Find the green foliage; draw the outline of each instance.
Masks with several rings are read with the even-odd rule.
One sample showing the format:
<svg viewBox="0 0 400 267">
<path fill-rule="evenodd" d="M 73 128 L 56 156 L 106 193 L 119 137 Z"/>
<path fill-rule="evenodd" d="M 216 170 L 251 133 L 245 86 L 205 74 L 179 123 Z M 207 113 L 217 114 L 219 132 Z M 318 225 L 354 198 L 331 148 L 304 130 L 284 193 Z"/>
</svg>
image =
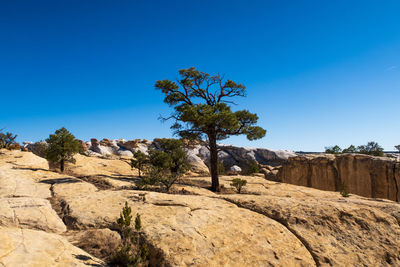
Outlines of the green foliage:
<svg viewBox="0 0 400 267">
<path fill-rule="evenodd" d="M 139 177 L 143 177 L 141 175 L 147 165 L 148 165 L 149 161 L 149 156 L 138 150 L 138 151 L 134 153 L 134 159 L 131 160 L 131 167 L 137 168 L 138 170 Z"/>
<path fill-rule="evenodd" d="M 234 178 L 232 181 L 232 183 L 230 185 L 236 188 L 237 191 L 240 195 L 242 188 L 243 187 L 247 184 L 247 180 L 242 179 L 238 178 Z"/>
<path fill-rule="evenodd" d="M 0 129 L 0 149 L 3 148 L 10 149 L 10 150 L 14 149 L 18 149 L 20 148 L 19 144 L 17 144 L 15 140 L 17 136 L 18 135 L 13 135 L 13 134 L 9 132 L 3 133 L 2 130 L 4 129 Z"/>
<path fill-rule="evenodd" d="M 111 260 L 112 263 L 119 266 L 137 266 L 148 258 L 148 249 L 146 245 L 140 238 L 141 224 L 141 219 L 139 214 L 136 215 L 135 222 L 135 226 L 134 230 L 131 226 L 132 217 L 131 213 L 131 209 L 125 201 L 125 205 L 123 208 L 119 218 L 118 217 L 117 222 L 121 236 L 122 243 L 113 256 Z"/>
<path fill-rule="evenodd" d="M 219 161 L 218 164 L 218 174 L 220 175 L 224 175 L 226 172 L 225 166 L 224 166 L 223 162 Z"/>
<path fill-rule="evenodd" d="M 179 70 L 180 79 L 175 82 L 168 80 L 160 80 L 156 82 L 155 88 L 159 90 L 165 95 L 164 102 L 173 107 L 174 113 L 168 119 L 172 119 L 176 121 L 171 127 L 175 134 L 183 138 L 193 140 L 205 140 L 208 144 L 211 159 L 210 166 L 212 178 L 212 190 L 219 191 L 217 141 L 225 139 L 233 135 L 246 135 L 249 140 L 255 140 L 264 137 L 267 131 L 257 126 L 258 116 L 246 110 L 232 111 L 229 105 L 233 103 L 230 99 L 233 97 L 246 97 L 246 89 L 244 85 L 228 80 L 224 81 L 224 77 L 219 75 L 212 75 L 196 70 L 193 66 L 192 68 Z"/>
<path fill-rule="evenodd" d="M 358 152 L 357 148 L 353 145 L 351 145 L 347 148 L 343 149 L 342 153 L 356 153 Z"/>
<path fill-rule="evenodd" d="M 337 145 L 329 147 L 325 147 L 325 153 L 332 154 L 338 154 L 342 153 L 342 152 L 341 148 Z"/>
<path fill-rule="evenodd" d="M 64 162 L 75 162 L 73 156 L 75 154 L 79 152 L 81 148 L 81 144 L 66 128 L 62 127 L 60 130 L 56 130 L 55 134 L 51 134 L 46 141 L 48 144 L 45 157 L 50 163 L 60 164 L 60 171 L 63 172 L 64 170 Z"/>
<path fill-rule="evenodd" d="M 400 145 L 396 145 L 395 148 L 400 151 Z"/>
<path fill-rule="evenodd" d="M 251 175 L 255 173 L 259 173 L 260 171 L 259 166 L 257 162 L 258 161 L 251 161 L 248 166 L 245 172 L 244 173 L 244 174 L 249 175 Z"/>
<path fill-rule="evenodd" d="M 187 157 L 186 153 L 183 148 L 183 143 L 181 140 L 171 139 L 160 139 L 159 142 L 160 147 L 159 150 L 150 149 L 149 154 L 149 166 L 147 171 L 148 177 L 141 180 L 141 184 L 158 184 L 165 187 L 166 191 L 168 192 L 173 184 L 189 170 L 189 165 L 187 161 Z"/>
<path fill-rule="evenodd" d="M 351 145 L 347 148 L 343 149 L 343 152 L 339 146 L 327 147 L 325 149 L 325 153 L 335 154 L 348 153 L 354 153 L 365 154 L 375 156 L 384 156 L 383 149 L 377 142 L 372 141 L 367 143 L 367 145 L 362 145 L 357 147 L 357 148 L 353 145 Z"/>
<path fill-rule="evenodd" d="M 343 182 L 342 185 L 342 187 L 340 193 L 343 197 L 349 197 L 349 193 L 347 183 Z"/>
<path fill-rule="evenodd" d="M 372 142 L 368 142 L 367 145 L 358 146 L 358 152 L 362 154 L 366 154 L 376 156 L 384 156 L 383 149 L 377 142 L 370 141 Z"/>
</svg>

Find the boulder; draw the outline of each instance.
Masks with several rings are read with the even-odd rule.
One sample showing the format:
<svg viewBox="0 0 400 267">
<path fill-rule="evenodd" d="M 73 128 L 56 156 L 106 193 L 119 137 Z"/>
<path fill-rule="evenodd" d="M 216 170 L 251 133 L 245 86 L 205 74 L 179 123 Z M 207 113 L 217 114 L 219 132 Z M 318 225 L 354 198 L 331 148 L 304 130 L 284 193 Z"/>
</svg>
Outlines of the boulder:
<svg viewBox="0 0 400 267">
<path fill-rule="evenodd" d="M 79 143 L 80 141 L 81 150 L 83 151 L 87 151 L 88 149 L 88 148 L 85 142 L 81 140 L 78 139 Z"/>
<path fill-rule="evenodd" d="M 231 166 L 233 167 L 230 167 L 229 172 L 233 174 L 239 174 L 242 170 L 239 166 L 235 165 Z"/>
<path fill-rule="evenodd" d="M 99 142 L 97 139 L 93 138 L 91 140 L 91 147 L 96 147 L 101 144 Z"/>
</svg>

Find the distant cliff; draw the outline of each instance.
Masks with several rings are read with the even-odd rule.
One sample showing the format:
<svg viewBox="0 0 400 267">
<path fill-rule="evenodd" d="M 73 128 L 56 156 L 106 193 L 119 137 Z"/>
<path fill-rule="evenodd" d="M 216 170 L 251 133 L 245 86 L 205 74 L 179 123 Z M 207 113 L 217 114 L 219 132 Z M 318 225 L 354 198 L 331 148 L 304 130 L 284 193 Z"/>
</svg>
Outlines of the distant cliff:
<svg viewBox="0 0 400 267">
<path fill-rule="evenodd" d="M 382 157 L 378 157 L 356 154 L 344 154 L 342 155 L 307 155 L 291 157 L 284 163 L 278 174 L 279 179 L 283 182 L 298 185 L 316 188 L 317 189 L 333 191 L 340 191 L 343 183 L 347 185 L 349 192 L 366 197 L 379 198 L 384 198 L 396 201 L 400 201 L 400 163 L 393 159 Z"/>
</svg>

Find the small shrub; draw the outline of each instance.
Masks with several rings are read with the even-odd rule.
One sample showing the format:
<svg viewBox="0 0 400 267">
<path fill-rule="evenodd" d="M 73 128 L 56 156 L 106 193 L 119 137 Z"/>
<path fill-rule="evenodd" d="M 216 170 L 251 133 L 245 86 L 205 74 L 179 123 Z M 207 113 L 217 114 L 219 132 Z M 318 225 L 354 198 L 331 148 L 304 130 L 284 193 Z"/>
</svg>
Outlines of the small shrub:
<svg viewBox="0 0 400 267">
<path fill-rule="evenodd" d="M 234 178 L 232 181 L 232 183 L 230 185 L 236 188 L 237 191 L 240 195 L 242 188 L 243 187 L 247 184 L 247 180 L 242 179 L 238 178 Z"/>
<path fill-rule="evenodd" d="M 349 193 L 347 183 L 343 182 L 342 185 L 342 187 L 340 193 L 343 197 L 349 197 Z"/>
<path fill-rule="evenodd" d="M 117 220 L 121 236 L 121 244 L 111 259 L 111 263 L 120 266 L 137 266 L 148 258 L 148 249 L 146 245 L 140 238 L 141 224 L 141 219 L 139 214 L 136 215 L 135 221 L 135 225 L 134 230 L 131 226 L 132 217 L 131 213 L 131 209 L 125 201 L 125 205 L 123 208 L 119 218 Z"/>
</svg>

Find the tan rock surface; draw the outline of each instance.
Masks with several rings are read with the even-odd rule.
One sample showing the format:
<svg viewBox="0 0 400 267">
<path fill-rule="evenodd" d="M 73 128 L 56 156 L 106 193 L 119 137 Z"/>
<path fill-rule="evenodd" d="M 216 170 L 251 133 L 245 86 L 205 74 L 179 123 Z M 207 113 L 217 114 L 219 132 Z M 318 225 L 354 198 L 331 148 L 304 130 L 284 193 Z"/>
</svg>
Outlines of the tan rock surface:
<svg viewBox="0 0 400 267">
<path fill-rule="evenodd" d="M 20 197 L 16 198 L 0 198 L 0 225 L 5 226 L 19 227 L 22 228 L 42 230 L 47 232 L 62 233 L 66 231 L 66 227 L 51 206 L 48 200 L 39 198 L 33 198 Z"/>
<path fill-rule="evenodd" d="M 64 238 L 58 235 L 39 231 L 25 229 L 0 227 L 0 265 L 5 266 L 16 266 L 20 267 L 29 266 L 43 267 L 64 266 L 105 266 L 101 261 L 95 258 L 84 251 L 72 245 Z"/>
<path fill-rule="evenodd" d="M 190 265 L 199 266 L 264 266 L 270 264 L 281 266 L 313 266 L 314 262 L 307 250 L 295 236 L 279 223 L 255 212 L 240 208 L 223 200 L 200 196 L 171 195 L 152 192 L 126 191 L 103 191 L 85 195 L 64 199 L 68 205 L 69 215 L 76 228 L 102 227 L 112 227 L 125 201 L 131 206 L 133 214 L 141 214 L 143 228 L 148 241 L 160 250 L 166 264 L 173 266 L 186 266 Z"/>
</svg>

